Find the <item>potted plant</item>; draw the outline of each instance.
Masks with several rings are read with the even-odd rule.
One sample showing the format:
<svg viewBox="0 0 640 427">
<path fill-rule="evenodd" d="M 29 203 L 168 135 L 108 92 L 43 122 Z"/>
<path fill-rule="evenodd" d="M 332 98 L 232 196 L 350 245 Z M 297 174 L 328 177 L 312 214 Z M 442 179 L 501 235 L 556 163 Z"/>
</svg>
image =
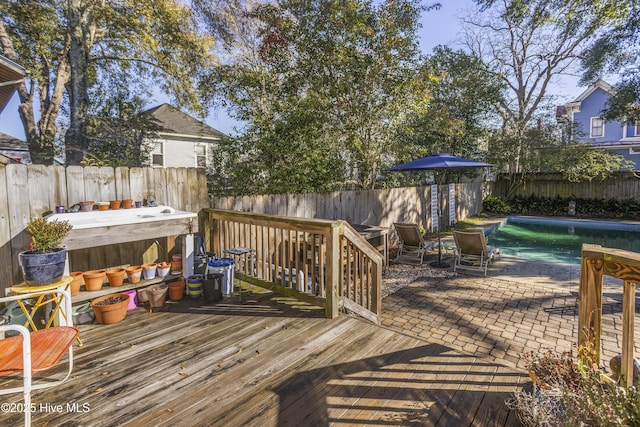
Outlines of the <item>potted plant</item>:
<svg viewBox="0 0 640 427">
<path fill-rule="evenodd" d="M 579 346 L 576 353 L 571 351 L 563 352 L 548 351 L 527 353 L 524 357 L 533 387 L 526 387 L 515 392 L 512 399 L 507 400 L 508 407 L 517 410 L 520 421 L 526 426 L 558 426 L 573 425 L 577 426 L 588 425 L 598 426 L 619 425 L 637 425 L 637 415 L 640 411 L 640 391 L 635 386 L 627 390 L 608 377 L 598 365 L 593 363 L 592 350 L 586 346 Z"/>
<path fill-rule="evenodd" d="M 31 236 L 30 250 L 19 253 L 19 262 L 25 281 L 31 286 L 39 286 L 54 283 L 60 280 L 64 272 L 66 257 L 66 249 L 61 247 L 61 243 L 71 230 L 73 226 L 67 221 L 49 221 L 45 218 L 33 218 L 28 224 L 26 230 Z"/>
<path fill-rule="evenodd" d="M 110 324 L 120 322 L 126 317 L 128 304 L 129 304 L 129 295 L 124 293 L 118 294 L 111 294 L 96 298 L 90 303 L 94 311 L 97 322 L 101 324 Z"/>
</svg>

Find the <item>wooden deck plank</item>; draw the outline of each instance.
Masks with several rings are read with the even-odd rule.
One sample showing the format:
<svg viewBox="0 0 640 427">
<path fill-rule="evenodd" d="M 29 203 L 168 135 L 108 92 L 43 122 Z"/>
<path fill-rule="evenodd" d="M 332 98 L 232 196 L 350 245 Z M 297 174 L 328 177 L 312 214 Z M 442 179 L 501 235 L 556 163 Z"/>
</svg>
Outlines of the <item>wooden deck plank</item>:
<svg viewBox="0 0 640 427">
<path fill-rule="evenodd" d="M 489 386 L 487 379 L 492 379 L 497 367 L 493 364 L 484 364 L 480 363 L 476 360 L 462 380 L 460 386 L 451 398 L 447 407 L 436 423 L 440 426 L 450 426 L 454 427 L 462 425 L 471 425 L 481 402 Z M 460 411 L 461 406 L 465 408 L 465 411 Z"/>
<path fill-rule="evenodd" d="M 280 396 L 273 390 L 278 388 L 281 383 L 286 380 L 286 374 L 272 377 L 260 385 L 260 390 L 256 390 L 245 399 L 238 401 L 236 400 L 223 407 L 217 412 L 216 416 L 223 424 L 234 420 L 242 424 L 251 423 L 265 423 L 277 418 L 277 414 L 282 406 Z M 294 364 L 290 365 L 287 371 L 299 373 L 307 372 L 320 365 L 332 364 L 340 355 L 333 347 L 326 345 L 322 346 L 314 345 L 304 349 L 310 353 L 301 358 L 297 358 Z M 340 326 L 332 328 L 329 332 L 333 340 L 338 335 L 344 335 L 345 331 L 352 329 L 352 324 L 341 319 Z M 310 383 L 318 380 L 313 374 L 309 379 Z M 367 334 L 361 329 L 357 329 L 356 334 Z M 358 336 L 353 336 L 353 340 L 359 340 Z M 238 420 L 238 413 L 244 414 Z"/>
<path fill-rule="evenodd" d="M 303 345 L 308 338 L 312 338 L 313 345 L 322 345 L 322 338 L 314 335 L 324 332 L 324 329 L 312 330 L 322 322 L 316 319 L 314 322 L 307 322 L 308 327 L 298 333 L 293 329 L 281 330 L 271 329 L 274 335 L 271 347 L 265 349 L 261 348 L 256 353 L 257 347 L 246 347 L 241 361 L 237 362 L 242 364 L 241 369 L 230 370 L 223 366 L 218 366 L 220 370 L 219 376 L 212 381 L 199 383 L 180 395 L 180 399 L 173 399 L 166 404 L 172 409 L 171 417 L 164 415 L 156 414 L 152 417 L 140 418 L 137 422 L 157 424 L 182 413 L 194 415 L 194 408 L 202 407 L 205 412 L 218 412 L 223 405 L 240 400 L 245 390 L 252 388 L 261 375 L 271 376 L 271 371 L 277 373 L 287 366 L 279 366 L 274 355 L 286 355 L 298 343 Z M 215 401 L 215 407 L 208 403 L 203 408 L 203 398 Z M 290 339 L 281 336 L 285 333 Z M 304 357 L 301 352 L 297 357 Z M 232 361 L 226 360 L 225 364 Z M 289 365 L 285 360 L 284 365 Z"/>
<path fill-rule="evenodd" d="M 350 404 L 344 405 L 344 409 L 335 415 L 333 422 L 342 425 L 360 425 L 374 421 L 379 425 L 398 425 L 408 418 L 411 418 L 415 405 L 413 395 L 415 387 L 422 388 L 422 381 L 417 381 L 419 373 L 416 369 L 415 361 L 425 357 L 436 355 L 441 349 L 437 345 L 414 347 L 415 343 L 408 342 L 406 347 L 384 355 L 384 365 L 375 367 L 356 376 L 351 376 L 346 379 L 365 386 L 363 395 L 352 394 Z"/>
<path fill-rule="evenodd" d="M 130 312 L 124 321 L 114 325 L 80 325 L 83 347 L 76 348 L 74 377 L 58 387 L 33 393 L 33 403 L 88 405 L 88 412 L 69 412 L 35 411 L 33 425 L 152 425 L 157 426 L 228 425 L 267 426 L 302 425 L 452 425 L 448 420 L 460 419 L 471 425 L 518 425 L 513 413 L 505 410 L 504 400 L 517 386 L 521 373 L 496 365 L 485 364 L 472 355 L 459 354 L 447 347 L 411 337 L 345 315 L 331 320 L 322 318 L 322 312 L 299 311 L 278 296 L 267 294 L 250 296 L 239 305 L 233 299 L 214 306 L 200 306 L 195 302 L 187 300 L 153 313 L 139 309 Z M 0 414 L 0 425 L 21 424 L 22 414 Z M 5 402 L 20 402 L 20 395 L 5 396 Z M 475 409 L 469 410 L 469 395 Z M 3 376 L 0 387 L 7 383 Z"/>
<path fill-rule="evenodd" d="M 517 420 L 517 415 L 516 411 L 510 410 L 506 407 L 506 401 L 513 397 L 514 390 L 521 387 L 528 380 L 528 376 L 523 373 L 515 373 L 511 370 L 507 371 L 500 366 L 498 366 L 493 378 L 490 379 L 491 383 L 490 390 L 485 393 L 479 408 L 474 417 L 474 424 L 489 427 L 501 427 L 507 425 L 512 425 L 521 424 Z M 511 418 L 514 414 L 516 418 Z"/>
<path fill-rule="evenodd" d="M 280 397 L 280 404 L 272 425 L 279 425 L 283 423 L 290 425 L 315 425 L 328 423 L 331 418 L 330 413 L 333 407 L 330 402 L 337 390 L 341 390 L 346 387 L 341 384 L 341 378 L 345 375 L 367 369 L 371 362 L 369 359 L 377 356 L 383 352 L 384 345 L 389 341 L 389 333 L 367 324 L 367 328 L 357 324 L 353 332 L 365 333 L 358 338 L 341 337 L 341 342 L 352 342 L 353 346 L 337 345 L 332 350 L 332 358 L 308 367 L 306 371 L 298 371 L 275 389 Z M 305 408 L 304 412 L 298 409 Z M 349 394 L 349 391 L 341 394 Z"/>
<path fill-rule="evenodd" d="M 422 390 L 428 387 L 435 379 L 435 374 L 445 366 L 444 360 L 438 355 L 449 350 L 439 345 L 431 345 L 427 348 L 418 347 L 418 354 L 409 356 L 409 360 L 402 360 L 384 368 L 384 374 L 381 378 L 380 385 L 398 384 L 402 385 L 394 388 L 372 388 L 372 396 L 366 397 L 376 399 L 352 416 L 357 420 L 363 419 L 368 412 L 368 419 L 389 422 L 399 425 L 403 423 L 410 423 L 420 418 L 422 413 L 428 410 L 432 402 L 422 400 L 423 396 Z M 420 400 L 416 401 L 416 396 L 421 396 Z M 432 363 L 435 358 L 439 363 Z M 412 396 L 407 399 L 408 395 Z"/>
</svg>

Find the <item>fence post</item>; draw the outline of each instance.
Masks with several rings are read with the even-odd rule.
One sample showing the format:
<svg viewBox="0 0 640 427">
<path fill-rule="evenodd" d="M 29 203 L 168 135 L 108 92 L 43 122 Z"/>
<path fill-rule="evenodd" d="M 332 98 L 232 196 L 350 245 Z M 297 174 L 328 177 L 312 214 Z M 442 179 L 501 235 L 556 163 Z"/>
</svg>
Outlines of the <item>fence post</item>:
<svg viewBox="0 0 640 427">
<path fill-rule="evenodd" d="M 327 239 L 327 266 L 326 289 L 327 292 L 325 312 L 327 318 L 334 318 L 338 316 L 338 285 L 340 273 L 340 261 L 341 257 L 340 240 L 340 236 L 343 232 L 343 227 L 342 222 L 332 222 Z"/>
<path fill-rule="evenodd" d="M 602 305 L 603 261 L 602 254 L 594 253 L 589 251 L 588 245 L 583 245 L 581 267 L 579 295 L 578 346 L 589 343 L 592 347 L 595 360 L 591 361 L 599 365 L 600 359 L 601 347 L 600 343 L 601 333 Z"/>
</svg>

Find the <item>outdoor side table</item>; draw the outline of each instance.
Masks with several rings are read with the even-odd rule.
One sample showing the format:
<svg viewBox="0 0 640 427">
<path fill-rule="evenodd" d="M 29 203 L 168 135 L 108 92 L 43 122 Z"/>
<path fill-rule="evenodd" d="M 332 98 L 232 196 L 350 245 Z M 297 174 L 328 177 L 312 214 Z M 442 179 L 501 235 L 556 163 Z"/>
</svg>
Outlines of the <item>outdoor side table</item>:
<svg viewBox="0 0 640 427">
<path fill-rule="evenodd" d="M 223 250 L 223 253 L 232 256 L 235 261 L 235 270 L 246 274 L 253 274 L 254 263 L 255 257 L 255 249 L 243 247 L 232 248 Z M 238 286 L 239 301 L 242 302 L 242 288 Z"/>
<path fill-rule="evenodd" d="M 65 304 L 70 307 L 70 301 L 64 301 L 64 294 L 54 292 L 60 289 L 69 291 L 69 285 L 73 278 L 69 276 L 63 276 L 60 281 L 50 284 L 38 286 L 30 286 L 26 283 L 14 286 L 10 288 L 10 292 L 16 295 L 43 292 L 44 294 L 39 295 L 35 303 L 29 311 L 22 300 L 17 300 L 19 305 L 26 317 L 25 327 L 30 326 L 34 331 L 38 329 L 33 319 L 33 317 L 39 308 L 44 307 L 48 304 L 52 304 L 52 311 L 47 322 L 44 327 L 45 329 L 51 327 L 57 314 L 68 320 L 67 316 L 73 315 L 65 309 Z M 81 342 L 78 336 L 78 342 L 81 346 Z M 52 291 L 48 295 L 46 291 Z"/>
</svg>

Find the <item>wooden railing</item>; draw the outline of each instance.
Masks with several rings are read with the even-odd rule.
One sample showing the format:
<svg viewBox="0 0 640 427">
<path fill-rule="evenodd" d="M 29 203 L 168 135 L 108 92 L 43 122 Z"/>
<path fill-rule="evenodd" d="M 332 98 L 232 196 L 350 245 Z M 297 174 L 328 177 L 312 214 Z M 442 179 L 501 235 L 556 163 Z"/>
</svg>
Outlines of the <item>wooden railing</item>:
<svg viewBox="0 0 640 427">
<path fill-rule="evenodd" d="M 599 365 L 600 361 L 601 339 L 603 275 L 609 275 L 623 280 L 623 302 L 622 347 L 621 351 L 622 357 L 621 369 L 622 383 L 631 388 L 633 383 L 635 304 L 635 286 L 640 283 L 640 254 L 633 252 L 602 247 L 598 245 L 588 244 L 583 244 L 579 296 L 579 332 L 578 345 L 588 344 L 594 352 L 595 362 Z"/>
<path fill-rule="evenodd" d="M 327 317 L 332 318 L 338 315 L 339 309 L 343 308 L 354 311 L 377 324 L 380 312 L 383 256 L 346 222 L 281 216 L 213 209 L 203 209 L 201 218 L 204 236 L 208 247 L 219 256 L 229 256 L 223 251 L 234 248 L 248 248 L 252 252 L 237 257 L 236 274 L 245 281 L 324 308 Z"/>
</svg>

